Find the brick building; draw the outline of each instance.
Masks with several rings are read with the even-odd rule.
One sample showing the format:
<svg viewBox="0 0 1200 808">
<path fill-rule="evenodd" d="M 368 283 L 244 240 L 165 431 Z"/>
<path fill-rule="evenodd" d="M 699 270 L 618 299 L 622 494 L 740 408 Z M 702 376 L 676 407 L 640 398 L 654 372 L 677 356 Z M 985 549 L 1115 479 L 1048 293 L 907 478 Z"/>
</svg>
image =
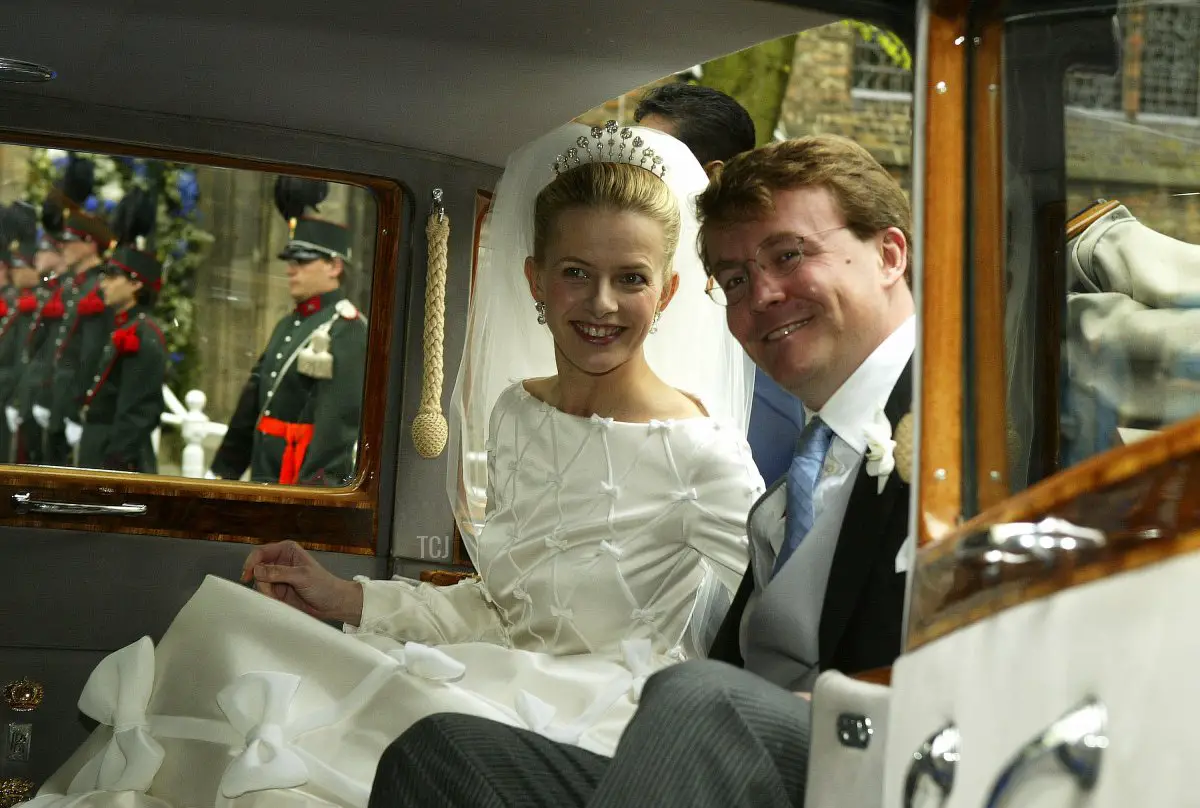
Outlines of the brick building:
<svg viewBox="0 0 1200 808">
<path fill-rule="evenodd" d="M 1200 190 L 1200 27 L 1200 7 L 1162 6 L 1131 9 L 1121 15 L 1123 38 L 1121 75 L 1112 77 L 1072 71 L 1066 79 L 1066 143 L 1068 174 L 1068 212 L 1076 212 L 1098 198 L 1119 199 L 1148 225 L 1181 240 L 1200 244 L 1200 195 L 1186 195 Z M 864 145 L 908 187 L 911 161 L 911 113 L 912 73 L 896 66 L 877 44 L 867 42 L 848 26 L 836 24 L 804 33 L 797 44 L 793 74 L 781 115 L 781 131 L 788 136 L 824 132 L 848 135 Z"/>
<path fill-rule="evenodd" d="M 1123 46 L 1121 75 L 1105 76 L 1076 72 L 1067 75 L 1066 142 L 1068 172 L 1068 213 L 1076 212 L 1097 198 L 1120 199 L 1148 225 L 1176 238 L 1200 244 L 1200 105 L 1200 6 L 1133 7 L 1122 13 Z M 796 44 L 793 67 L 777 130 L 783 137 L 825 132 L 849 136 L 864 145 L 908 188 L 910 184 L 912 72 L 897 66 L 878 44 L 866 41 L 853 27 L 836 23 L 801 33 Z M 643 87 L 580 116 L 589 123 L 614 118 L 628 123 Z"/>
</svg>

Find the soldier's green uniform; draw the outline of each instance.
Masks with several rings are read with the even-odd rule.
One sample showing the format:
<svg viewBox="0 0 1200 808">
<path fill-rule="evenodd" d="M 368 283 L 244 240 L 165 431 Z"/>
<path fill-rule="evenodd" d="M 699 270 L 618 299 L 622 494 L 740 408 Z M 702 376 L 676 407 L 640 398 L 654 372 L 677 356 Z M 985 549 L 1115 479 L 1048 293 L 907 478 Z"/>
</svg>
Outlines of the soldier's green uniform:
<svg viewBox="0 0 1200 808">
<path fill-rule="evenodd" d="M 19 360 L 22 344 L 40 305 L 37 289 L 33 287 L 18 290 L 13 286 L 14 292 L 10 303 L 6 298 L 0 317 L 0 409 L 6 409 L 12 404 L 19 380 Z M 33 256 L 36 246 L 35 242 L 14 246 L 9 265 L 25 272 L 33 271 Z M 13 435 L 7 418 L 0 418 L 0 462 L 10 463 L 16 459 L 13 442 Z"/>
<path fill-rule="evenodd" d="M 249 465 L 252 482 L 334 486 L 345 485 L 354 475 L 355 447 L 359 438 L 367 344 L 367 322 L 339 289 L 301 302 L 275 326 L 266 348 L 251 373 L 210 470 L 223 479 L 239 479 Z M 348 260 L 350 235 L 344 227 L 318 219 L 302 218 L 296 222 L 291 240 L 279 257 L 285 260 L 304 261 L 334 257 Z"/>
<path fill-rule="evenodd" d="M 46 463 L 45 430 L 36 420 L 33 411 L 35 406 L 48 409 L 52 364 L 53 341 L 50 336 L 66 312 L 62 301 L 63 287 L 61 275 L 44 280 L 38 289 L 39 309 L 31 320 L 21 340 L 17 364 L 18 380 L 13 403 L 20 419 L 20 442 L 19 463 L 42 464 Z"/>
<path fill-rule="evenodd" d="M 50 422 L 46 437 L 46 462 L 55 465 L 70 464 L 72 453 L 65 434 L 66 420 L 80 425 L 82 401 L 92 383 L 92 371 L 105 347 L 113 325 L 113 316 L 100 295 L 99 283 L 104 274 L 105 264 L 102 260 L 94 266 L 74 275 L 72 280 L 64 280 L 63 298 L 65 313 L 53 328 L 52 374 L 49 400 Z M 85 214 L 75 213 L 68 218 L 63 236 L 65 241 L 81 237 L 77 234 L 91 232 L 90 237 L 106 248 L 110 235 Z"/>
<path fill-rule="evenodd" d="M 157 462 L 150 436 L 158 428 L 164 408 L 162 389 L 166 377 L 167 355 L 165 338 L 161 326 L 149 315 L 150 307 L 140 302 L 129 309 L 114 315 L 114 329 L 101 353 L 83 400 L 83 431 L 79 446 L 80 467 L 151 473 L 157 473 Z M 123 245 L 115 251 L 105 271 L 124 271 L 148 288 L 157 290 L 161 281 L 161 268 L 154 256 Z"/>
<path fill-rule="evenodd" d="M 68 303 L 76 295 L 72 276 L 60 275 L 44 280 L 44 301 L 28 332 L 20 356 L 20 378 L 17 389 L 16 404 L 21 422 L 21 431 L 24 462 L 35 464 L 66 464 L 70 459 L 61 421 L 53 421 L 55 360 L 58 348 L 57 340 L 64 330 L 68 312 Z M 111 232 L 104 220 L 77 210 L 68 217 L 62 236 L 62 241 L 87 240 L 95 243 L 100 254 L 107 250 L 112 240 Z"/>
</svg>

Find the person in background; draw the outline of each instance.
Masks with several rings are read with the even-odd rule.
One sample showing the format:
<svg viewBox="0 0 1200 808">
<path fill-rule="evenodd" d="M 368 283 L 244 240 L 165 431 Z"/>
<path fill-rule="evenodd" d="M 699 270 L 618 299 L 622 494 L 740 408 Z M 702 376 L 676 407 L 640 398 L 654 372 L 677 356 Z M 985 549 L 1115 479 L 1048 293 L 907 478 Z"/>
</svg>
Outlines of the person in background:
<svg viewBox="0 0 1200 808">
<path fill-rule="evenodd" d="M 64 317 L 58 322 L 54 340 L 52 389 L 47 443 L 47 462 L 56 465 L 71 464 L 82 434 L 82 401 L 94 382 L 93 374 L 102 353 L 108 345 L 114 314 L 102 295 L 101 285 L 107 269 L 103 252 L 87 248 L 76 248 L 76 234 L 85 226 L 81 221 L 82 214 L 75 213 L 68 216 L 62 236 L 65 254 L 68 258 L 71 281 L 63 283 Z M 152 235 L 156 216 L 156 197 L 142 188 L 134 188 L 123 197 L 112 217 L 110 236 L 119 246 L 134 247 Z"/>
<path fill-rule="evenodd" d="M 78 448 L 80 467 L 157 474 L 157 461 L 151 434 L 158 428 L 164 407 L 162 388 L 165 380 L 167 361 L 166 341 L 162 328 L 150 315 L 161 286 L 162 268 L 154 255 L 140 250 L 135 245 L 125 244 L 117 248 L 105 266 L 101 289 L 104 300 L 113 315 L 114 328 L 102 353 L 91 385 L 84 395 L 82 408 L 83 426 Z"/>
<path fill-rule="evenodd" d="M 659 85 L 647 92 L 639 102 L 633 119 L 642 126 L 664 132 L 683 142 L 710 175 L 715 167 L 756 146 L 755 125 L 746 109 L 730 96 L 713 88 L 681 82 Z"/>
<path fill-rule="evenodd" d="M 105 316 L 106 307 L 98 292 L 98 285 L 105 266 L 105 258 L 115 238 L 107 222 L 97 216 L 79 210 L 68 215 L 61 237 L 65 271 L 53 279 L 52 288 L 60 315 L 46 318 L 47 331 L 43 348 L 37 358 L 39 373 L 45 372 L 47 377 L 32 407 L 35 423 L 44 430 L 44 462 L 50 465 L 69 465 L 72 461 L 72 448 L 79 439 L 77 429 L 68 437 L 71 426 L 79 423 L 79 403 L 66 407 L 69 400 L 78 398 L 91 384 L 90 372 L 96 363 L 112 326 L 111 316 Z M 92 343 L 88 367 L 81 373 L 82 347 L 86 339 Z M 76 378 L 86 372 L 87 378 Z"/>
<path fill-rule="evenodd" d="M 757 143 L 754 124 L 748 112 L 734 99 L 721 91 L 705 86 L 679 82 L 661 85 L 649 91 L 639 102 L 634 115 L 635 120 L 643 126 L 670 134 L 685 143 L 711 176 L 714 169 L 739 154 L 753 149 Z M 804 424 L 803 406 L 800 401 L 768 376 L 761 368 L 757 367 L 748 436 L 754 461 L 765 480 L 774 480 L 781 476 L 791 462 L 792 450 Z"/>
<path fill-rule="evenodd" d="M 52 423 L 54 365 L 62 324 L 67 314 L 67 301 L 70 297 L 72 272 L 77 265 L 95 265 L 106 255 L 115 238 L 103 217 L 87 213 L 83 208 L 95 185 L 94 164 L 89 160 L 71 156 L 60 183 L 50 193 L 51 204 L 59 206 L 66 217 L 56 243 L 38 241 L 35 261 L 41 274 L 44 300 L 31 324 L 20 354 L 20 377 L 14 403 L 20 438 L 20 456 L 23 462 L 34 464 L 64 464 L 68 456 L 62 423 Z M 36 215 L 31 207 L 30 212 L 36 222 Z"/>
<path fill-rule="evenodd" d="M 0 420 L 0 462 L 11 463 L 16 461 L 16 431 L 20 425 L 14 422 L 15 410 L 11 406 L 20 377 L 20 351 L 40 304 L 38 290 L 40 277 L 36 265 L 37 242 L 33 237 L 36 233 L 36 224 L 22 239 L 19 226 L 9 229 L 14 238 L 9 247 L 10 262 L 9 275 L 12 291 L 11 296 L 6 296 L 0 315 L 0 406 L 12 412 Z"/>
<path fill-rule="evenodd" d="M 347 297 L 341 283 L 351 257 L 350 234 L 345 226 L 304 213 L 320 204 L 328 193 L 328 183 L 281 176 L 276 185 L 276 205 L 289 226 L 290 240 L 278 257 L 287 262 L 289 291 L 296 307 L 279 321 L 243 389 L 226 434 L 211 464 L 210 477 L 238 481 L 249 466 L 251 482 L 335 487 L 346 485 L 355 474 L 355 453 L 360 430 L 367 345 L 367 321 Z"/>
<path fill-rule="evenodd" d="M 157 208 L 156 193 L 136 187 L 125 194 L 112 217 L 112 235 L 118 246 L 105 261 L 82 260 L 72 263 L 74 282 L 66 285 L 67 311 L 55 341 L 54 416 L 49 445 L 67 453 L 62 462 L 79 462 L 83 467 L 156 472 L 158 462 L 149 436 L 157 429 L 164 406 L 161 391 L 165 378 L 165 341 L 161 326 L 150 316 L 161 286 L 162 268 L 153 252 L 143 249 L 154 233 Z M 72 214 L 65 227 L 69 234 L 78 214 Z M 84 430 L 85 413 L 89 413 L 90 429 Z M 87 445 L 81 443 L 87 431 Z"/>
</svg>

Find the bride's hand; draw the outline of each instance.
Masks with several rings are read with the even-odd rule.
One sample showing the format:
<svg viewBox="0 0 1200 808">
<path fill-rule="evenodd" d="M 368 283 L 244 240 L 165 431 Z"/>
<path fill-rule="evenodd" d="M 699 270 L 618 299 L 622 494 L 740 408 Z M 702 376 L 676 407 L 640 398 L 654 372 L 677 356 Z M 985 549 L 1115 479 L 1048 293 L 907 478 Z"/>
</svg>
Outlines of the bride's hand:
<svg viewBox="0 0 1200 808">
<path fill-rule="evenodd" d="M 320 565 L 308 552 L 291 540 L 260 546 L 251 553 L 244 563 L 241 578 L 244 583 L 254 579 L 256 589 L 263 594 L 283 602 L 319 619 L 336 621 L 356 625 L 361 621 L 362 605 L 362 589 L 357 583 L 337 577 Z"/>
</svg>

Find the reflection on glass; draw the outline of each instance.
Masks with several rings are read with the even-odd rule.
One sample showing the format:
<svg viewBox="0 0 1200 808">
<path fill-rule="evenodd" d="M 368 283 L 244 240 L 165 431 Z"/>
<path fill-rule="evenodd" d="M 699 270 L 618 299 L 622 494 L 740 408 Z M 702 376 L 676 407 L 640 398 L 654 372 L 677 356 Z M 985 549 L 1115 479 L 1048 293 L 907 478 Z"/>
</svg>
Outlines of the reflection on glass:
<svg viewBox="0 0 1200 808">
<path fill-rule="evenodd" d="M 1119 3 L 1114 0 L 1064 12 L 1065 4 L 1050 2 L 1031 14 L 1014 15 L 1006 29 L 1007 253 L 1006 344 L 1012 478 L 1015 490 L 1097 454 L 1137 440 L 1200 413 L 1200 137 L 1197 73 L 1200 57 L 1200 4 L 1173 2 Z"/>
<path fill-rule="evenodd" d="M 256 172 L 13 146 L 0 147 L 0 462 L 89 468 L 294 485 L 344 486 L 353 478 L 360 425 L 367 336 L 366 319 L 376 224 L 374 197 L 363 188 Z"/>
<path fill-rule="evenodd" d="M 1061 419 L 1062 463 L 1065 467 L 1200 413 L 1200 245 L 1200 129 L 1197 125 L 1197 72 L 1200 56 L 1200 7 L 1158 3 L 1120 9 L 1118 14 L 1120 66 L 1114 84 L 1125 88 L 1118 111 L 1082 105 L 1067 107 L 1068 210 L 1104 213 L 1069 238 L 1066 255 L 1067 285 L 1064 381 Z M 1067 72 L 1067 85 L 1088 80 L 1085 70 Z M 1111 204 L 1095 208 L 1098 199 Z"/>
</svg>

